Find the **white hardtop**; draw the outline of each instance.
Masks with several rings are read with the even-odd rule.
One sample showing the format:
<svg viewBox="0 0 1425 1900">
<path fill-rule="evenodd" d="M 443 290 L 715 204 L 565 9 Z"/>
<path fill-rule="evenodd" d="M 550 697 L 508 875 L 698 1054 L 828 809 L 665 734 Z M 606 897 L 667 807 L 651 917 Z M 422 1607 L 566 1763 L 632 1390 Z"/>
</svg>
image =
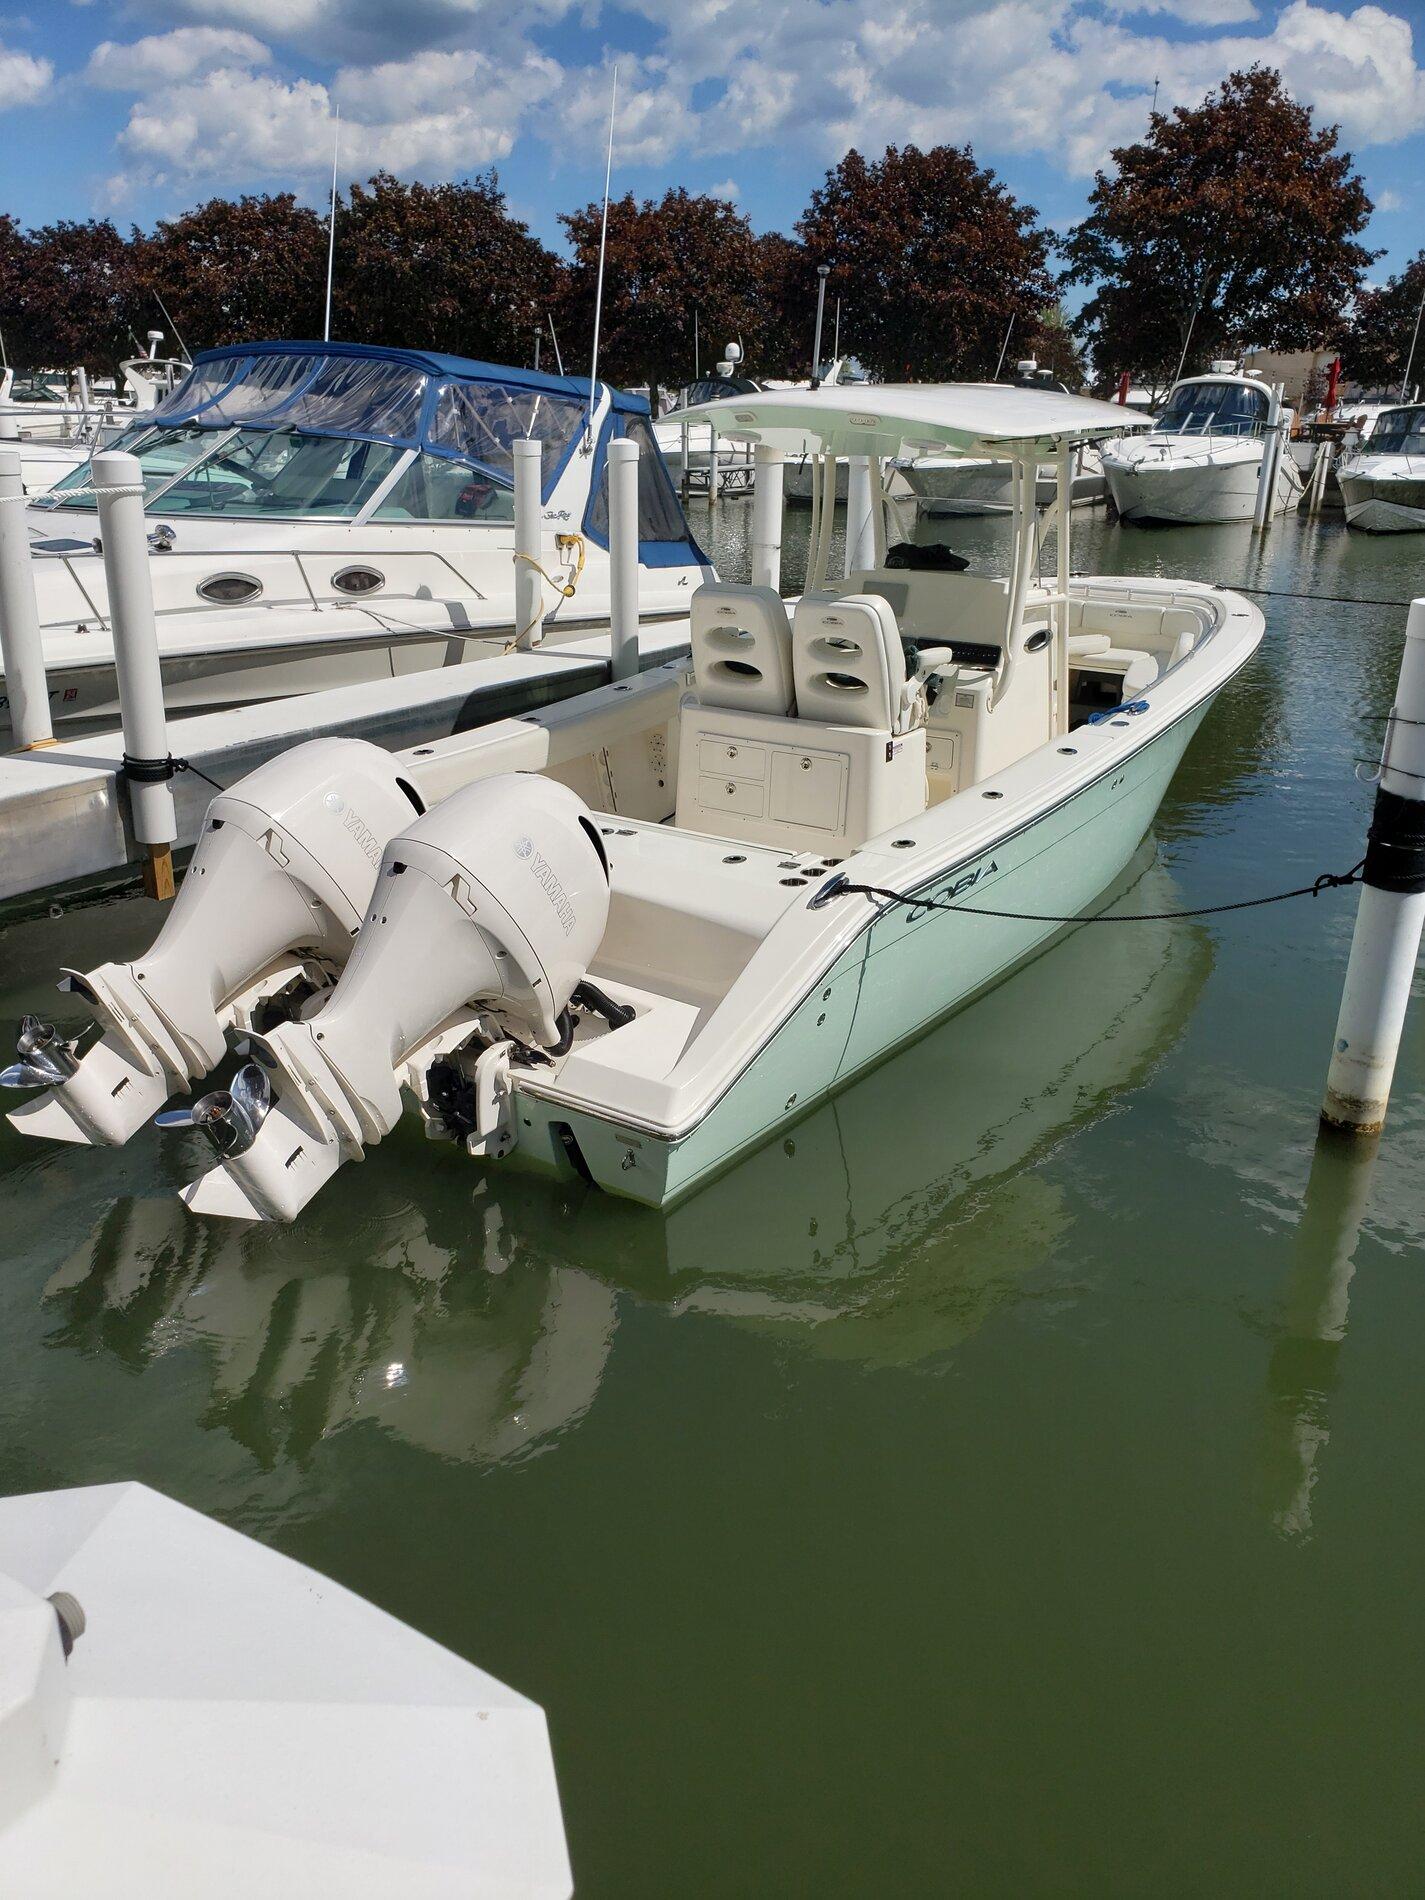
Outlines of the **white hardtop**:
<svg viewBox="0 0 1425 1900">
<path fill-rule="evenodd" d="M 1255 389 L 1270 398 L 1273 386 L 1260 377 L 1244 372 L 1234 371 L 1212 371 L 1192 376 L 1179 378 L 1173 385 L 1168 399 L 1180 388 L 1204 385 L 1245 387 Z"/>
<path fill-rule="evenodd" d="M 841 456 L 893 457 L 914 461 L 925 455 L 1050 454 L 1062 444 L 1112 438 L 1148 427 L 1148 419 L 1114 404 L 1049 390 L 990 383 L 839 385 L 812 390 L 769 391 L 707 403 L 686 411 L 687 417 L 710 421 L 721 435 L 797 453 L 820 451 Z"/>
<path fill-rule="evenodd" d="M 215 1899 L 267 1893 L 333 1900 L 372 1896 L 568 1896 L 572 1883 L 545 1721 L 538 1706 L 330 1580 L 135 1482 L 0 1499 L 0 1892 L 33 1900 L 88 1895 L 114 1900 L 183 1893 Z M 76 1598 L 87 1623 L 65 1662 L 50 1592 Z"/>
</svg>

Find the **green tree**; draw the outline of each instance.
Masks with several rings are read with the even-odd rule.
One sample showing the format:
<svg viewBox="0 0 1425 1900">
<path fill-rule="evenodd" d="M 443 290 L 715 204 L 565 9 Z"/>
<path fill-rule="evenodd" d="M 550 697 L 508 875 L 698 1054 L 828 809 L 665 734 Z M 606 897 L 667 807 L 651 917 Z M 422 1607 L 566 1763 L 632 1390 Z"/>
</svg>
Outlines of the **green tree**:
<svg viewBox="0 0 1425 1900">
<path fill-rule="evenodd" d="M 1362 292 L 1336 337 L 1346 379 L 1362 388 L 1397 391 L 1404 380 L 1409 363 L 1409 381 L 1414 385 L 1425 383 L 1425 322 L 1416 333 L 1425 292 L 1425 251 L 1421 252 L 1399 273 L 1382 286 Z"/>
<path fill-rule="evenodd" d="M 809 276 L 802 279 L 811 314 L 816 264 L 829 264 L 828 300 L 840 293 L 852 320 L 846 339 L 863 364 L 885 379 L 961 379 L 993 376 L 1012 316 L 1016 335 L 1035 333 L 1039 311 L 1054 298 L 1047 266 L 1049 240 L 1031 207 L 1021 204 L 991 171 L 976 164 L 971 148 L 906 146 L 871 162 L 853 149 L 826 176 L 797 226 Z"/>
<path fill-rule="evenodd" d="M 163 323 L 159 298 L 191 350 L 245 341 L 321 336 L 327 250 L 326 221 L 288 192 L 272 196 L 245 196 L 236 201 L 214 199 L 158 226 L 150 237 L 136 240 L 134 267 L 136 297 L 146 319 L 139 329 Z"/>
<path fill-rule="evenodd" d="M 532 358 L 535 333 L 552 299 L 559 275 L 558 262 L 509 211 L 495 171 L 491 170 L 461 182 L 437 185 L 406 184 L 383 172 L 364 186 L 354 183 L 337 219 L 333 334 L 353 341 L 442 350 L 480 359 L 526 365 Z"/>
<path fill-rule="evenodd" d="M 599 375 L 616 384 L 678 387 L 692 379 L 695 365 L 694 312 L 704 373 L 729 341 L 741 341 L 750 373 L 767 373 L 761 346 L 764 257 L 747 218 L 722 198 L 692 194 L 680 188 L 639 204 L 631 194 L 610 202 L 599 350 Z M 560 296 L 560 329 L 567 369 L 587 373 L 592 344 L 603 204 L 596 202 L 561 216 L 572 253 Z"/>
<path fill-rule="evenodd" d="M 34 367 L 72 368 L 81 365 L 92 371 L 111 371 L 121 358 L 134 352 L 130 328 L 135 311 L 134 282 L 134 248 L 107 219 L 82 222 L 61 222 L 30 232 L 24 242 L 23 277 L 17 296 L 14 329 L 6 324 L 7 348 L 12 361 Z"/>
<path fill-rule="evenodd" d="M 1095 286 L 1081 318 L 1101 379 L 1125 368 L 1163 381 L 1187 350 L 1187 367 L 1251 346 L 1285 349 L 1315 346 L 1334 331 L 1374 254 L 1356 242 L 1373 209 L 1349 153 L 1339 149 L 1336 126 L 1317 127 L 1310 109 L 1291 99 L 1276 71 L 1257 66 L 1232 74 L 1197 107 L 1152 114 L 1146 139 L 1113 151 L 1111 171 L 1097 173 L 1088 215 L 1065 242 L 1066 281 Z"/>
</svg>

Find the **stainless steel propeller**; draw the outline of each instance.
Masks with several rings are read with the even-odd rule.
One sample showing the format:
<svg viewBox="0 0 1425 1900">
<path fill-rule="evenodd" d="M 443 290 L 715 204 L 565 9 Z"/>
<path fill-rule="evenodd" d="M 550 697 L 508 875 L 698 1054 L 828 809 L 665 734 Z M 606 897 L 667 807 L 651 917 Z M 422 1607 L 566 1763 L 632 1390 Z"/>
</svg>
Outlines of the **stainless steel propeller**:
<svg viewBox="0 0 1425 1900">
<path fill-rule="evenodd" d="M 197 1127 L 207 1136 L 220 1156 L 231 1157 L 244 1153 L 251 1146 L 271 1106 L 271 1089 L 266 1073 L 254 1063 L 247 1063 L 234 1074 L 230 1088 L 212 1091 L 187 1108 L 162 1111 L 155 1119 L 155 1127 Z"/>
<path fill-rule="evenodd" d="M 0 1071 L 0 1086 L 15 1088 L 38 1088 L 62 1085 L 78 1069 L 78 1060 L 73 1043 L 61 1036 L 55 1027 L 30 1014 L 21 1019 L 16 1047 L 19 1060 Z"/>
</svg>

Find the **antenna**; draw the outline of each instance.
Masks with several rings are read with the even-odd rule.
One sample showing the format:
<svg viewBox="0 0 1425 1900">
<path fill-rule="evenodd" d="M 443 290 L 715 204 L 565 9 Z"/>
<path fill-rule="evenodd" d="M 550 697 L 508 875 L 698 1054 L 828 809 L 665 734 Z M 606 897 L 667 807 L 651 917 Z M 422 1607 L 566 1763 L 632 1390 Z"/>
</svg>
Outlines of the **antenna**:
<svg viewBox="0 0 1425 1900">
<path fill-rule="evenodd" d="M 1424 292 L 1417 313 L 1410 349 L 1402 379 L 1399 399 L 1403 404 L 1408 398 L 1409 378 L 1411 373 L 1420 332 L 1422 317 L 1425 317 L 1425 294 Z"/>
<path fill-rule="evenodd" d="M 329 221 L 329 241 L 323 340 L 330 341 L 332 293 L 334 261 L 334 247 L 340 119 L 340 109 L 338 105 L 335 111 L 332 175 Z"/>
<path fill-rule="evenodd" d="M 695 362 L 695 381 L 700 379 L 700 348 L 699 325 L 699 313 L 696 304 L 694 310 L 694 340 Z"/>
<path fill-rule="evenodd" d="M 596 395 L 598 358 L 612 160 L 618 69 L 616 64 L 613 71 L 610 114 L 606 158 L 606 170 L 598 269 L 590 377 L 589 405 L 586 421 L 586 439 L 592 440 L 592 422 Z"/>
<path fill-rule="evenodd" d="M 3 331 L 0 331 L 0 369 L 8 369 L 9 367 L 3 336 Z"/>
<path fill-rule="evenodd" d="M 1007 352 L 1017 313 L 1012 311 L 1001 348 L 994 375 L 993 381 L 998 382 Z"/>
<path fill-rule="evenodd" d="M 154 295 L 159 307 L 170 327 L 186 362 L 191 366 L 192 362 L 191 356 L 174 320 L 164 303 L 160 293 L 155 288 Z"/>
<path fill-rule="evenodd" d="M 551 313 L 546 313 L 551 340 L 554 350 L 558 372 L 562 379 L 565 373 L 556 333 Z"/>
<path fill-rule="evenodd" d="M 835 307 L 833 354 L 833 360 L 839 362 L 841 353 L 840 348 L 840 338 L 842 299 L 838 296 Z"/>
<path fill-rule="evenodd" d="M 817 265 L 818 288 L 814 342 L 810 381 L 810 387 L 814 390 L 820 387 L 820 360 L 824 305 L 827 279 L 831 268 L 825 264 Z"/>
</svg>

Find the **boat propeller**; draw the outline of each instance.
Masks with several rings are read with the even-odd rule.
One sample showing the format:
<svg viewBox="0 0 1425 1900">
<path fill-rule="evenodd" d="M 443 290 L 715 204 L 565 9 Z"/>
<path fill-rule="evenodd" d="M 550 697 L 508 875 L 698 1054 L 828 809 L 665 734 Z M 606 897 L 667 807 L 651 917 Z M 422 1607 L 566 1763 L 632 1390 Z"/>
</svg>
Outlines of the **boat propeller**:
<svg viewBox="0 0 1425 1900">
<path fill-rule="evenodd" d="M 74 1043 L 65 1039 L 53 1025 L 45 1023 L 33 1015 L 26 1015 L 21 1020 L 16 1047 L 19 1060 L 0 1071 L 0 1086 L 14 1088 L 38 1088 L 59 1086 L 69 1079 L 79 1066 Z"/>
<path fill-rule="evenodd" d="M 266 1073 L 254 1063 L 247 1063 L 235 1073 L 229 1088 L 209 1092 L 190 1107 L 164 1111 L 155 1117 L 155 1127 L 197 1127 L 207 1136 L 219 1156 L 229 1158 L 243 1154 L 251 1147 L 272 1104 L 271 1089 Z"/>
</svg>

